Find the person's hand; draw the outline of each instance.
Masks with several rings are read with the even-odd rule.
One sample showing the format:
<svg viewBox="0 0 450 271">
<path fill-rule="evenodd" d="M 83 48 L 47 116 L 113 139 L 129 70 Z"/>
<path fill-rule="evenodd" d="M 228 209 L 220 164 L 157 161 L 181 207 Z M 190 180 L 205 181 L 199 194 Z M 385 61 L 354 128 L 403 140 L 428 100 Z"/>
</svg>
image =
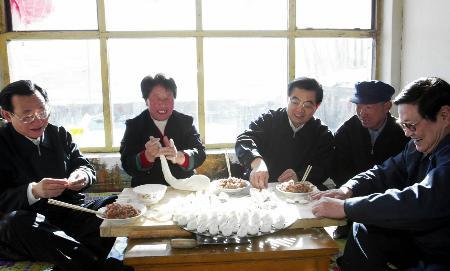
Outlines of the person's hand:
<svg viewBox="0 0 450 271">
<path fill-rule="evenodd" d="M 267 167 L 263 159 L 262 159 L 258 157 L 252 161 L 251 166 L 252 170 L 250 174 L 250 181 L 253 187 L 261 189 L 266 188 L 268 187 L 268 183 L 269 175 Z"/>
<path fill-rule="evenodd" d="M 146 142 L 145 147 L 145 156 L 148 161 L 153 163 L 158 156 L 159 158 L 159 152 L 161 148 L 160 139 L 152 136 L 151 135 L 149 141 Z"/>
<path fill-rule="evenodd" d="M 73 190 L 74 191 L 78 191 L 86 187 L 89 183 L 88 174 L 81 170 L 74 170 L 76 171 L 72 172 L 67 181 L 68 183 L 67 189 Z"/>
<path fill-rule="evenodd" d="M 318 200 L 324 197 L 342 199 L 346 199 L 352 197 L 352 190 L 346 187 L 342 187 L 338 189 L 332 189 L 323 191 L 315 192 L 314 192 L 310 194 L 310 198 L 313 200 Z"/>
<path fill-rule="evenodd" d="M 312 207 L 312 213 L 317 217 L 322 218 L 344 219 L 346 216 L 344 208 L 344 200 L 340 199 L 324 197 L 317 204 Z"/>
<path fill-rule="evenodd" d="M 296 172 L 292 169 L 286 169 L 278 178 L 278 182 L 285 182 L 291 180 L 298 181 L 298 178 Z"/>
<path fill-rule="evenodd" d="M 185 157 L 183 152 L 182 151 L 178 151 L 172 138 L 169 140 L 167 136 L 164 136 L 163 141 L 164 146 L 160 150 L 160 155 L 162 155 L 166 156 L 167 160 L 170 160 L 173 164 L 177 164 L 182 165 L 185 161 Z"/>
<path fill-rule="evenodd" d="M 49 198 L 56 197 L 62 194 L 62 193 L 68 186 L 68 180 L 64 179 L 43 178 L 41 181 L 33 185 L 31 190 L 34 197 L 37 198 Z"/>
</svg>

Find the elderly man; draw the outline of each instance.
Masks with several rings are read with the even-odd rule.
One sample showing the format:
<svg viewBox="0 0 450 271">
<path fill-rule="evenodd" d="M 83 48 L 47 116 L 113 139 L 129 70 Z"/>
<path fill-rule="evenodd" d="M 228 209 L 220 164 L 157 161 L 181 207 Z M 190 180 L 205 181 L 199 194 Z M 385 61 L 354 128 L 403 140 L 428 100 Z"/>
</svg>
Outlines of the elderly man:
<svg viewBox="0 0 450 271">
<path fill-rule="evenodd" d="M 313 213 L 319 217 L 342 218 L 346 217 L 354 221 L 352 234 L 348 240 L 340 264 L 343 270 L 386 270 L 388 262 L 402 270 L 450 270 L 450 182 L 450 84 L 439 78 L 432 77 L 418 80 L 406 86 L 394 101 L 398 108 L 400 123 L 406 135 L 412 139 L 401 153 L 387 160 L 381 165 L 373 168 L 354 177 L 338 189 L 322 192 L 313 196 L 314 199 L 323 198 L 313 209 Z"/>
<path fill-rule="evenodd" d="M 396 119 L 389 113 L 392 105 L 391 101 L 391 97 L 394 93 L 394 88 L 386 83 L 379 81 L 365 81 L 355 84 L 356 91 L 354 96 L 350 101 L 356 104 L 356 114 L 348 120 L 339 128 L 335 134 L 335 150 L 334 169 L 332 174 L 332 178 L 338 187 L 357 174 L 367 170 L 376 165 L 383 163 L 387 158 L 397 155 L 404 147 L 409 140 L 404 134 L 400 126 L 396 123 Z M 346 237 L 349 230 L 349 226 L 342 226 L 337 228 L 334 234 L 334 238 L 341 238 Z"/>
<path fill-rule="evenodd" d="M 84 204 L 84 195 L 80 193 L 95 181 L 95 171 L 86 158 L 82 156 L 71 136 L 64 128 L 49 124 L 50 109 L 46 91 L 29 80 L 21 80 L 8 85 L 0 93 L 1 114 L 8 123 L 0 131 L 0 257 L 15 260 L 28 260 L 47 261 L 55 264 L 61 270 L 110 270 L 123 269 L 120 262 L 105 260 L 114 242 L 113 238 L 99 238 L 99 227 L 102 221 L 93 214 L 85 213 L 48 204 L 46 199 L 51 198 L 78 205 Z M 90 205 L 95 210 L 108 202 L 100 201 Z"/>
<path fill-rule="evenodd" d="M 321 189 L 326 189 L 323 182 L 329 177 L 333 153 L 333 137 L 327 126 L 323 125 L 320 120 L 313 117 L 323 98 L 323 88 L 316 80 L 311 78 L 302 77 L 289 82 L 287 93 L 287 107 L 269 111 L 250 124 L 248 130 L 238 136 L 235 148 L 238 159 L 250 172 L 249 178 L 254 188 L 267 188 L 269 182 L 281 182 L 301 179 L 308 165 L 313 167 L 307 179 Z"/>
<path fill-rule="evenodd" d="M 126 121 L 126 128 L 120 149 L 122 165 L 125 171 L 132 176 L 131 184 L 132 188 L 141 184 L 152 183 L 167 184 L 162 172 L 159 156 L 164 155 L 172 162 L 169 166 L 172 173 L 176 178 L 186 178 L 194 174 L 194 169 L 200 166 L 206 158 L 205 149 L 200 140 L 200 136 L 193 123 L 193 118 L 174 110 L 174 103 L 177 93 L 177 87 L 173 78 L 167 78 L 162 74 L 158 74 L 154 77 L 146 76 L 141 83 L 141 92 L 148 108 L 136 117 Z"/>
</svg>

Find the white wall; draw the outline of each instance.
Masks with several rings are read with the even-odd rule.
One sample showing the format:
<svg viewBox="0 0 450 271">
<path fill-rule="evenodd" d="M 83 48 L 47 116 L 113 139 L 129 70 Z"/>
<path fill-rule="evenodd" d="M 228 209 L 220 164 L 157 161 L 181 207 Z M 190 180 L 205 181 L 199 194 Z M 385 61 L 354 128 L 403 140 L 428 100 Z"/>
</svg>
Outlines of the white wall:
<svg viewBox="0 0 450 271">
<path fill-rule="evenodd" d="M 450 83 L 450 0 L 403 0 L 403 27 L 401 55 L 401 87 L 420 77 L 427 76 L 438 76 Z"/>
</svg>

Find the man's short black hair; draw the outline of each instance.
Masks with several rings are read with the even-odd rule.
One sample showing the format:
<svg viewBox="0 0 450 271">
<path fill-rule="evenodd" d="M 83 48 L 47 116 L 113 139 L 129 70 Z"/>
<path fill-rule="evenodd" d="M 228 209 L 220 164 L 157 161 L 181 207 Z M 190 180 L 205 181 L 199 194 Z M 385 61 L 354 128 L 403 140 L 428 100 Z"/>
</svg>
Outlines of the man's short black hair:
<svg viewBox="0 0 450 271">
<path fill-rule="evenodd" d="M 290 98 L 294 88 L 305 89 L 303 90 L 310 91 L 314 91 L 316 95 L 316 103 L 319 104 L 322 102 L 323 98 L 323 90 L 322 85 L 318 83 L 315 79 L 306 77 L 300 77 L 295 79 L 288 84 L 288 91 L 287 93 Z"/>
<path fill-rule="evenodd" d="M 434 122 L 441 107 L 446 105 L 450 107 L 450 85 L 442 79 L 437 77 L 429 77 L 427 78 L 421 78 L 412 82 L 403 88 L 403 89 L 397 96 L 394 101 L 395 105 L 404 104 L 408 104 L 417 105 L 419 113 L 423 118 L 430 120 Z"/>
<path fill-rule="evenodd" d="M 48 97 L 47 92 L 36 84 L 29 80 L 20 80 L 7 85 L 0 93 L 0 107 L 4 110 L 11 112 L 14 110 L 12 103 L 12 97 L 15 95 L 25 96 L 29 96 L 34 95 L 36 91 L 40 93 L 43 97 L 46 103 L 48 102 Z"/>
<path fill-rule="evenodd" d="M 173 93 L 174 98 L 176 98 L 177 94 L 177 87 L 175 82 L 173 78 L 166 78 L 164 74 L 158 73 L 158 75 L 157 73 L 153 79 L 153 77 L 149 75 L 144 77 L 142 81 L 141 82 L 141 90 L 143 99 L 146 100 L 155 86 L 160 85 L 162 86 Z"/>
</svg>

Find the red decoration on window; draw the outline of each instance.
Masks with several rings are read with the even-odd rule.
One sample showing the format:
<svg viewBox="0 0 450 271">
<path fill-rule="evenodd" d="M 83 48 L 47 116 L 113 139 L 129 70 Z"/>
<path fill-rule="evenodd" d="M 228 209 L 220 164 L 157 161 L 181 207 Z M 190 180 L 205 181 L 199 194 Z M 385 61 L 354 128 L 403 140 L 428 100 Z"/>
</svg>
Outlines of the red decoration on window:
<svg viewBox="0 0 450 271">
<path fill-rule="evenodd" d="M 10 0 L 11 14 L 16 15 L 22 24 L 30 24 L 37 21 L 47 17 L 53 11 L 53 7 L 52 0 Z"/>
</svg>

